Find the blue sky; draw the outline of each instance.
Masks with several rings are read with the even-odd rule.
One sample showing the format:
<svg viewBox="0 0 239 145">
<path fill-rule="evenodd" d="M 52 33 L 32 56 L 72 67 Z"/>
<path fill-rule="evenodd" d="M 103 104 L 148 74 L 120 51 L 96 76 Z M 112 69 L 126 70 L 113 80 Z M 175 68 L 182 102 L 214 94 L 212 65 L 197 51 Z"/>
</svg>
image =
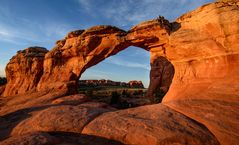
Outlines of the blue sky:
<svg viewBox="0 0 239 145">
<path fill-rule="evenodd" d="M 139 22 L 155 18 L 159 15 L 162 15 L 166 18 L 172 21 L 181 15 L 202 5 L 214 1 L 212 0 L 1 0 L 0 3 L 0 76 L 5 76 L 4 70 L 6 65 L 11 57 L 16 54 L 17 51 L 31 46 L 39 46 L 46 47 L 49 51 L 54 45 L 55 41 L 61 39 L 70 31 L 78 29 L 84 29 L 96 25 L 113 25 L 126 30 L 130 29 L 131 27 Z M 117 81 L 142 80 L 147 88 L 149 80 L 149 53 L 139 48 L 134 47 L 130 47 L 116 55 L 109 58 L 95 66 L 89 69 L 82 75 L 82 79 L 111 79 Z"/>
</svg>

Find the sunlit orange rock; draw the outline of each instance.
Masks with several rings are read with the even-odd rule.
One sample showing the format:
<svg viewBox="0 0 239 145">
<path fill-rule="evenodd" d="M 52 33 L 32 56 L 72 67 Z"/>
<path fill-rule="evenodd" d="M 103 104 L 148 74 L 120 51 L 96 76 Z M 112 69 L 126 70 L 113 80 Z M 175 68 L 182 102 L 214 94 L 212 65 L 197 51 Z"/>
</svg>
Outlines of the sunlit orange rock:
<svg viewBox="0 0 239 145">
<path fill-rule="evenodd" d="M 199 8 L 178 18 L 176 22 L 180 23 L 180 28 L 169 36 L 169 43 L 165 45 L 167 57 L 174 66 L 175 68 L 175 74 L 170 88 L 162 103 L 205 125 L 217 138 L 221 144 L 225 144 L 236 145 L 239 141 L 238 135 L 239 125 L 238 126 L 239 118 L 239 94 L 239 71 L 238 67 L 239 61 L 239 10 L 239 6 L 235 3 L 213 3 Z"/>
<path fill-rule="evenodd" d="M 26 49 L 18 52 L 15 56 L 13 56 L 8 64 L 7 63 L 6 70 L 6 75 L 8 83 L 7 83 L 3 96 L 12 96 L 21 94 L 25 94 L 26 92 L 31 91 L 33 92 L 36 91 L 36 87 L 43 73 L 43 67 L 44 57 L 48 50 L 44 48 L 40 47 L 30 47 Z"/>
<path fill-rule="evenodd" d="M 78 81 L 82 73 L 88 68 L 98 63 L 108 57 L 115 54 L 129 46 L 124 38 L 126 34 L 125 31 L 112 26 L 96 26 L 86 30 L 80 30 L 69 33 L 65 39 L 57 42 L 55 47 L 50 52 L 46 54 L 44 62 L 44 73 L 38 85 L 38 91 L 49 89 L 57 89 L 68 88 L 70 93 L 76 93 L 76 89 Z"/>
<path fill-rule="evenodd" d="M 40 131 L 55 132 L 66 132 L 83 133 L 89 135 L 102 137 L 109 140 L 113 139 L 128 144 L 145 144 L 149 145 L 160 144 L 191 144 L 199 145 L 208 144 L 237 145 L 239 141 L 238 133 L 239 127 L 239 94 L 239 54 L 239 6 L 237 1 L 224 1 L 205 5 L 178 18 L 175 22 L 170 23 L 162 17 L 139 24 L 135 26 L 127 32 L 112 26 L 96 26 L 86 30 L 80 30 L 69 33 L 66 38 L 57 42 L 56 47 L 46 54 L 47 50 L 41 48 L 37 53 L 30 54 L 38 49 L 29 49 L 20 52 L 12 58 L 6 69 L 8 82 L 3 95 L 12 97 L 1 97 L 0 122 L 8 125 L 0 127 L 0 139 L 4 139 L 10 136 L 15 136 L 30 132 Z M 69 97 L 67 95 L 76 93 L 77 82 L 82 74 L 86 69 L 123 50 L 129 46 L 137 46 L 150 52 L 150 61 L 151 65 L 150 82 L 148 97 L 153 101 L 155 98 L 154 94 L 157 89 L 161 89 L 167 93 L 161 104 L 147 106 L 131 109 L 115 111 L 115 109 L 105 106 L 100 103 L 85 102 L 84 97 L 78 96 Z M 38 53 L 43 55 L 35 57 Z M 27 57 L 28 52 L 31 57 Z"/>
<path fill-rule="evenodd" d="M 116 109 L 110 107 L 103 103 L 93 102 L 84 103 L 84 104 L 76 105 L 52 105 L 50 106 L 46 109 L 38 112 L 34 114 L 34 116 L 24 120 L 16 126 L 14 128 L 11 133 L 13 135 L 20 135 L 24 134 L 38 131 L 51 132 L 68 132 L 81 133 L 81 132 L 85 125 L 89 123 L 92 120 L 104 112 L 113 111 Z"/>
<path fill-rule="evenodd" d="M 161 105 L 152 105 L 140 107 L 132 109 L 123 110 L 119 111 L 106 113 L 102 115 L 95 119 L 86 126 L 82 132 L 84 134 L 99 136 L 119 141 L 125 144 L 138 145 L 153 145 L 164 144 L 168 145 L 175 144 L 183 145 L 187 144 L 194 145 L 218 145 L 217 139 L 202 125 L 175 111 L 166 106 L 159 104 Z"/>
</svg>

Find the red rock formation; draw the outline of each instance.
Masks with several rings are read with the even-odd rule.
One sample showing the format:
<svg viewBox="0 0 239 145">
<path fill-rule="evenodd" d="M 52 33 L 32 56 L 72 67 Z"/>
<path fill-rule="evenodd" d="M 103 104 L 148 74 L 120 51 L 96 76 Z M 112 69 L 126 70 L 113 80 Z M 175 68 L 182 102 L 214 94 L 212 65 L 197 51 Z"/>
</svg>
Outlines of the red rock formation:
<svg viewBox="0 0 239 145">
<path fill-rule="evenodd" d="M 131 42 L 131 45 L 137 46 L 149 51 L 150 51 L 150 62 L 151 66 L 150 75 L 150 83 L 147 96 L 153 101 L 155 100 L 155 94 L 156 90 L 162 89 L 165 93 L 167 92 L 171 83 L 174 72 L 174 68 L 172 64 L 167 59 L 165 52 L 165 48 L 164 45 L 168 43 L 168 39 L 170 34 L 172 30 L 172 24 L 171 24 L 166 20 L 162 17 L 157 18 L 157 19 L 141 23 L 131 29 L 127 35 L 127 40 Z"/>
<path fill-rule="evenodd" d="M 134 81 L 130 81 L 128 82 L 129 86 L 129 87 L 134 88 L 144 88 L 144 86 L 142 82 L 143 81 L 139 81 L 133 80 Z"/>
<path fill-rule="evenodd" d="M 7 63 L 6 70 L 6 75 L 8 83 L 7 83 L 3 96 L 12 96 L 16 95 L 23 94 L 29 91 L 36 91 L 36 87 L 43 73 L 43 66 L 44 56 L 48 51 L 47 49 L 40 47 L 30 47 L 26 49 L 18 52 L 15 56 L 13 56 L 8 64 Z"/>
<path fill-rule="evenodd" d="M 184 145 L 188 144 L 193 145 L 217 145 L 219 144 L 215 138 L 206 128 L 192 120 L 189 119 L 183 115 L 161 104 L 159 105 L 145 106 L 132 109 L 123 110 L 115 112 L 106 113 L 100 116 L 88 124 L 84 129 L 82 133 L 84 134 L 93 135 L 109 138 L 120 141 L 125 144 L 138 145 L 168 145 L 177 144 Z"/>
<path fill-rule="evenodd" d="M 110 80 L 100 79 L 102 80 L 80 80 L 79 83 L 79 87 L 104 87 L 102 86 L 109 87 L 115 86 L 120 87 L 138 88 L 144 88 L 144 86 L 142 82 L 143 81 L 137 81 L 135 80 L 127 82 L 129 83 L 123 82 L 117 82 Z"/>
<path fill-rule="evenodd" d="M 88 68 L 98 63 L 108 57 L 115 54 L 129 46 L 124 38 L 126 32 L 115 27 L 109 26 L 96 26 L 86 30 L 82 30 L 76 31 L 69 33 L 67 37 L 63 40 L 57 42 L 57 44 L 54 49 L 47 53 L 44 62 L 44 73 L 38 85 L 38 91 L 53 89 L 58 89 L 67 88 L 69 89 L 68 93 L 75 93 L 78 81 L 82 73 Z"/>
<path fill-rule="evenodd" d="M 43 133 L 39 132 L 40 133 L 33 133 L 27 134 L 20 136 L 11 137 L 7 139 L 2 142 L 0 142 L 0 145 L 22 145 L 26 144 L 28 145 L 32 145 L 41 144 L 39 145 L 46 144 L 56 144 L 60 143 L 59 139 L 56 138 L 52 136 L 47 133 Z"/>
<path fill-rule="evenodd" d="M 238 67 L 239 61 L 239 24 L 239 4 L 235 1 L 229 2 L 217 2 L 203 6 L 179 18 L 174 23 L 170 23 L 161 17 L 155 20 L 147 21 L 136 26 L 127 32 L 111 26 L 97 26 L 85 31 L 81 30 L 72 32 L 63 40 L 57 42 L 57 46 L 45 55 L 43 74 L 39 83 L 30 83 L 29 79 L 34 80 L 42 68 L 42 54 L 39 61 L 35 61 L 38 67 L 33 68 L 34 73 L 30 76 L 27 59 L 21 51 L 9 63 L 6 70 L 8 83 L 4 92 L 5 96 L 29 92 L 27 94 L 3 98 L 4 102 L 0 110 L 0 140 L 12 134 L 13 136 L 27 132 L 42 131 L 59 131 L 83 133 L 116 140 L 128 144 L 195 144 L 199 145 L 208 144 L 237 145 L 239 141 L 238 133 L 239 99 L 239 71 Z M 101 113 L 112 110 L 104 107 L 102 112 L 97 112 L 99 107 L 101 111 L 103 106 L 90 103 L 83 103 L 84 97 L 63 97 L 67 93 L 74 93 L 77 81 L 85 69 L 98 63 L 104 59 L 124 49 L 131 45 L 138 46 L 151 52 L 151 94 L 156 88 L 169 89 L 161 104 L 112 112 L 97 116 Z M 71 100 L 77 100 L 80 104 L 74 104 Z M 39 92 L 29 93 L 35 90 L 36 85 Z M 22 58 L 21 62 L 17 62 L 17 58 Z M 1 124 L 8 124 L 4 127 Z"/>
<path fill-rule="evenodd" d="M 151 57 L 151 63 L 150 78 L 150 82 L 148 90 L 147 95 L 153 101 L 157 101 L 161 102 L 162 98 L 167 92 L 172 82 L 172 81 L 174 74 L 174 67 L 171 62 L 168 61 L 165 57 L 161 56 L 157 57 Z M 157 98 L 158 97 L 160 98 Z M 157 100 L 158 99 L 160 100 Z"/>
<path fill-rule="evenodd" d="M 25 120 L 20 123 L 13 129 L 11 134 L 14 135 L 21 135 L 26 133 L 37 132 L 35 131 L 56 132 L 68 132 L 68 131 L 77 133 L 81 133 L 83 127 L 96 117 L 105 112 L 112 111 L 116 110 L 114 109 L 109 107 L 105 104 L 103 103 L 89 102 L 87 103 L 86 103 L 74 106 L 75 105 L 58 105 L 50 107 L 46 110 L 40 111 L 33 116 L 35 117 L 29 117 L 31 118 Z"/>
<path fill-rule="evenodd" d="M 206 5 L 179 18 L 176 22 L 172 24 L 172 30 L 168 38 L 168 42 L 154 48 L 147 44 L 151 53 L 151 62 L 160 57 L 166 57 L 172 64 L 175 70 L 175 74 L 169 91 L 163 101 L 164 104 L 201 123 L 207 127 L 217 138 L 220 144 L 228 144 L 235 145 L 239 142 L 237 132 L 239 128 L 238 123 L 239 100 L 238 91 L 238 77 L 239 69 L 236 68 L 239 63 L 238 51 L 239 28 L 237 24 L 239 23 L 239 10 L 238 3 L 231 2 L 229 3 L 223 3 L 219 2 L 214 4 Z M 150 33 L 150 28 L 152 22 L 144 23 L 144 28 L 140 31 L 146 31 L 146 33 Z M 139 41 L 135 38 L 147 39 L 142 36 L 145 33 L 141 33 L 132 34 L 136 42 Z M 100 134 L 103 136 L 109 136 L 110 130 L 106 130 L 107 131 Z M 88 133 L 91 134 L 98 134 L 91 129 Z M 101 122 L 101 118 L 96 118 L 94 122 Z M 92 123 L 92 128 L 97 128 L 97 125 Z M 120 134 L 114 135 L 117 139 Z M 124 138 L 119 137 L 118 140 L 122 140 Z M 112 123 L 118 124 L 117 120 Z M 139 114 L 134 115 L 138 116 Z"/>
<path fill-rule="evenodd" d="M 239 141 L 238 133 L 239 127 L 238 123 L 239 109 L 239 75 L 238 77 L 239 71 L 238 67 L 239 61 L 239 10 L 239 3 L 231 3 L 215 3 L 203 6 L 194 11 L 186 14 L 177 19 L 177 21 L 182 27 L 170 35 L 168 44 L 165 45 L 167 57 L 174 66 L 175 68 L 175 73 L 172 84 L 168 93 L 164 98 L 163 103 L 176 110 L 205 125 L 217 138 L 221 144 L 237 145 Z"/>
</svg>

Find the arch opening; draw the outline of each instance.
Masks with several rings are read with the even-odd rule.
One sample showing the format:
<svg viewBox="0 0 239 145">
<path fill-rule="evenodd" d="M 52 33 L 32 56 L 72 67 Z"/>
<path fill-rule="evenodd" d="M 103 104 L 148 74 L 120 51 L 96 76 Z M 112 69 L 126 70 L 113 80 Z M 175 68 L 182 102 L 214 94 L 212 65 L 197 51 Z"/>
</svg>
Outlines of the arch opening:
<svg viewBox="0 0 239 145">
<path fill-rule="evenodd" d="M 85 94 L 92 99 L 95 100 L 107 103 L 121 109 L 155 103 L 160 103 L 163 98 L 167 92 L 172 82 L 173 77 L 174 73 L 174 67 L 165 57 L 161 56 L 153 58 L 153 61 L 151 60 L 149 51 L 143 48 L 132 46 L 130 46 L 123 50 L 122 50 L 115 55 L 105 59 L 90 67 L 85 70 L 77 80 L 78 93 Z M 134 86 L 129 85 L 130 81 L 142 82 L 142 87 L 140 87 L 139 83 Z"/>
</svg>

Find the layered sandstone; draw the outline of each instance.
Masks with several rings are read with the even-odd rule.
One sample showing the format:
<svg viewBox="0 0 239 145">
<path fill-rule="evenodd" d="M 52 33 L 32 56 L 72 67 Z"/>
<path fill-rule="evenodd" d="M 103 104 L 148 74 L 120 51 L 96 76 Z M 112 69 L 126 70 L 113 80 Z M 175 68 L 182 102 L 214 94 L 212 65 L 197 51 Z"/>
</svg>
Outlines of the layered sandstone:
<svg viewBox="0 0 239 145">
<path fill-rule="evenodd" d="M 5 90 L 3 94 L 5 96 L 12 96 L 16 95 L 23 94 L 29 91 L 36 91 L 36 87 L 43 73 L 43 67 L 44 57 L 48 50 L 44 48 L 40 47 L 30 47 L 26 49 L 21 51 L 18 51 L 16 55 L 12 57 L 10 61 L 7 65 L 6 68 L 6 72 L 7 84 Z"/>
<path fill-rule="evenodd" d="M 180 23 L 180 29 L 170 35 L 169 42 L 166 46 L 166 55 L 175 68 L 175 74 L 170 88 L 162 103 L 176 110 L 203 124 L 217 137 L 221 144 L 227 144 L 236 145 L 239 141 L 238 131 L 239 127 L 238 123 L 239 109 L 239 76 L 238 78 L 239 71 L 238 67 L 239 61 L 239 24 L 239 6 L 235 3 L 215 3 L 204 6 L 184 15 L 177 19 L 177 23 Z"/>
<path fill-rule="evenodd" d="M 125 31 L 112 26 L 96 26 L 86 30 L 81 30 L 70 32 L 64 40 L 57 41 L 56 45 L 53 50 L 46 54 L 44 62 L 44 73 L 38 85 L 38 91 L 49 89 L 60 89 L 65 88 L 69 89 L 68 93 L 75 93 L 78 81 L 82 73 L 88 68 L 98 63 L 108 57 L 115 54 L 129 46 L 124 38 L 126 34 Z"/>
<path fill-rule="evenodd" d="M 239 25 L 239 6 L 237 1 L 224 1 L 205 5 L 180 17 L 175 22 L 170 23 L 162 17 L 154 20 L 144 22 L 134 27 L 127 32 L 111 26 L 98 26 L 85 30 L 74 31 L 68 34 L 65 39 L 57 41 L 56 47 L 49 52 L 42 48 L 35 53 L 37 49 L 28 49 L 20 52 L 12 58 L 6 69 L 8 82 L 3 96 L 13 96 L 2 98 L 3 103 L 0 110 L 0 139 L 2 140 L 12 135 L 9 142 L 22 140 L 18 135 L 29 134 L 22 136 L 23 140 L 27 136 L 31 140 L 32 136 L 43 136 L 38 141 L 52 143 L 54 138 L 45 134 L 31 134 L 35 132 L 51 132 L 53 136 L 60 132 L 61 143 L 70 140 L 68 136 L 85 133 L 85 135 L 101 137 L 107 140 L 115 140 L 127 144 L 146 144 L 150 145 L 163 144 L 194 144 L 199 145 L 208 144 L 237 145 L 239 141 L 238 131 L 239 127 L 239 95 L 239 71 L 237 67 L 239 63 Z M 106 58 L 119 52 L 132 45 L 140 47 L 150 52 L 151 58 L 150 86 L 148 97 L 153 101 L 156 89 L 160 89 L 167 93 L 161 104 L 153 105 L 118 111 L 104 104 L 93 102 L 88 102 L 87 97 L 79 95 L 65 96 L 67 94 L 75 93 L 77 81 L 86 69 L 98 63 Z M 38 58 L 36 54 L 42 54 Z"/>
</svg>

